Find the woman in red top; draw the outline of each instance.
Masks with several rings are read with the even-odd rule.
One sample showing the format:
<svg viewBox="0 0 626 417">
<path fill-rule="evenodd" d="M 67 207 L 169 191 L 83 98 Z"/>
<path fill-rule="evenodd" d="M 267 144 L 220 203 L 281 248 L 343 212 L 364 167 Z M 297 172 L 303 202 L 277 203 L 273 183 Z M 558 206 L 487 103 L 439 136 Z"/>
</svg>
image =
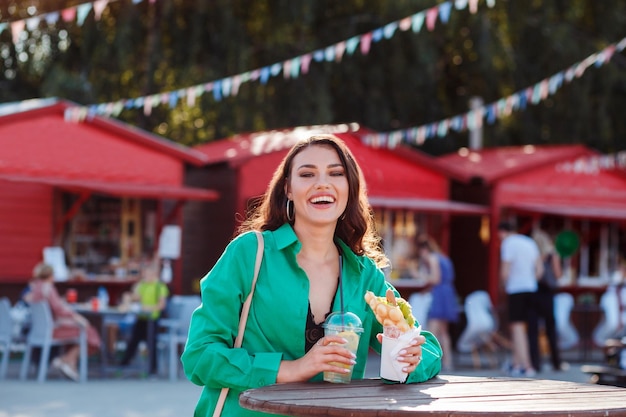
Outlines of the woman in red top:
<svg viewBox="0 0 626 417">
<path fill-rule="evenodd" d="M 54 284 L 53 267 L 40 262 L 33 270 L 33 279 L 29 285 L 29 290 L 24 297 L 25 301 L 29 303 L 43 301 L 48 301 L 55 324 L 55 328 L 53 332 L 53 337 L 78 337 L 81 328 L 87 328 L 87 342 L 89 353 L 93 353 L 100 350 L 101 340 L 96 329 L 89 324 L 88 320 L 73 310 L 59 294 Z M 66 376 L 75 381 L 79 380 L 77 366 L 80 352 L 78 344 L 72 346 L 52 361 L 52 365 Z"/>
</svg>

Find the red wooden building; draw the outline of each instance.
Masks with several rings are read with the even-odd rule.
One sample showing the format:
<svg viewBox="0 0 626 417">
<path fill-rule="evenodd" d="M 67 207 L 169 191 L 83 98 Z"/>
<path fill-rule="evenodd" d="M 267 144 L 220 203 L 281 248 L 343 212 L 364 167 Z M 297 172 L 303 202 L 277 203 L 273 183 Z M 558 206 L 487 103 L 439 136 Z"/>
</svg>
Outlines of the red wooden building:
<svg viewBox="0 0 626 417">
<path fill-rule="evenodd" d="M 217 259 L 225 247 L 250 204 L 265 191 L 274 171 L 289 149 L 296 141 L 317 133 L 333 133 L 345 141 L 362 168 L 367 183 L 369 200 L 375 211 L 386 249 L 393 261 L 401 242 L 408 240 L 418 231 L 429 232 L 446 247 L 449 236 L 450 217 L 459 216 L 474 216 L 487 213 L 486 207 L 449 201 L 449 180 L 436 165 L 433 158 L 416 151 L 391 151 L 387 149 L 375 149 L 362 143 L 362 136 L 370 132 L 355 125 L 324 125 L 238 135 L 194 148 L 205 154 L 208 160 L 205 166 L 188 171 L 188 183 L 200 187 L 216 189 L 222 197 L 218 206 L 191 202 L 185 209 L 185 231 L 184 252 L 193 254 L 194 264 L 186 263 L 183 275 L 196 281 L 204 275 Z"/>
<path fill-rule="evenodd" d="M 54 99 L 29 101 L 0 107 L 0 241 L 0 291 L 14 296 L 30 279 L 33 266 L 42 259 L 42 248 L 50 246 L 63 247 L 71 275 L 82 279 L 66 285 L 83 285 L 87 296 L 90 282 L 120 282 L 114 276 L 115 271 L 121 276 L 132 270 L 137 260 L 154 255 L 161 228 L 168 224 L 182 224 L 182 203 L 189 200 L 215 201 L 219 197 L 215 191 L 184 186 L 186 166 L 202 166 L 208 161 L 205 155 L 117 121 L 96 116 L 81 122 L 65 121 L 64 113 L 71 103 Z M 181 292 L 181 260 L 174 263 L 173 291 Z"/>
<path fill-rule="evenodd" d="M 497 236 L 497 224 L 502 218 L 516 220 L 520 231 L 528 233 L 535 227 L 540 227 L 554 236 L 565 230 L 570 230 L 580 237 L 580 249 L 565 262 L 571 283 L 566 287 L 573 291 L 584 286 L 603 288 L 608 281 L 610 272 L 616 268 L 620 253 L 624 253 L 624 234 L 626 215 L 626 177 L 621 170 L 602 169 L 590 162 L 599 157 L 598 153 L 580 145 L 550 146 L 507 147 L 477 150 L 462 149 L 456 153 L 438 157 L 439 164 L 452 178 L 451 197 L 456 200 L 488 205 L 490 209 L 490 238 L 486 245 L 468 246 L 462 239 L 451 244 L 451 253 L 458 267 L 474 271 L 482 289 L 488 289 L 494 301 L 502 294 L 499 279 L 499 240 Z"/>
</svg>

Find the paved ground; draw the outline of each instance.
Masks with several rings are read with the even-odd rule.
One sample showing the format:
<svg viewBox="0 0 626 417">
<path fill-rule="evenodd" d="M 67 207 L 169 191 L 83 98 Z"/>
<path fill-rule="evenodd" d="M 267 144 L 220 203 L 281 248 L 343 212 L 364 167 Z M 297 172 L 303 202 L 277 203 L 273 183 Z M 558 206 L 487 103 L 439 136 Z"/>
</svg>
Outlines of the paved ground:
<svg viewBox="0 0 626 417">
<path fill-rule="evenodd" d="M 24 382 L 16 380 L 18 364 L 12 363 L 8 379 L 0 382 L 0 417 L 177 417 L 192 416 L 195 404 L 200 394 L 200 389 L 187 381 L 170 382 L 166 379 L 148 379 L 139 377 L 102 379 L 92 378 L 85 384 L 71 382 L 51 372 L 49 379 L 45 384 L 39 384 L 32 380 Z M 588 382 L 589 376 L 580 372 L 580 363 L 570 365 L 568 370 L 560 372 L 546 370 L 537 376 L 538 378 Z M 497 369 L 486 368 L 476 370 L 469 366 L 468 357 L 458 361 L 463 363 L 452 374 L 463 375 L 503 376 L 502 372 Z M 368 364 L 368 377 L 377 377 L 378 355 L 372 355 Z"/>
</svg>

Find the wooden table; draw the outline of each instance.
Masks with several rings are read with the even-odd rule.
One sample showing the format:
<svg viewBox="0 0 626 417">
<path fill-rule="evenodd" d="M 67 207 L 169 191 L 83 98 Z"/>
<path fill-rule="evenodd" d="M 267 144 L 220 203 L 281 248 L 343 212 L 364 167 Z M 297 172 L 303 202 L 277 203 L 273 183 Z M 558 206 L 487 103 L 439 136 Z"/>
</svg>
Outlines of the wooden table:
<svg viewBox="0 0 626 417">
<path fill-rule="evenodd" d="M 626 416 L 626 389 L 608 386 L 551 380 L 458 376 L 444 375 L 420 384 L 386 384 L 379 379 L 356 380 L 347 385 L 322 382 L 308 383 L 278 384 L 242 392 L 239 402 L 243 408 L 265 412 L 299 417 L 320 416 L 357 416 L 361 417 L 418 416 L 473 416 L 484 415 L 513 417 L 518 416 Z"/>
</svg>

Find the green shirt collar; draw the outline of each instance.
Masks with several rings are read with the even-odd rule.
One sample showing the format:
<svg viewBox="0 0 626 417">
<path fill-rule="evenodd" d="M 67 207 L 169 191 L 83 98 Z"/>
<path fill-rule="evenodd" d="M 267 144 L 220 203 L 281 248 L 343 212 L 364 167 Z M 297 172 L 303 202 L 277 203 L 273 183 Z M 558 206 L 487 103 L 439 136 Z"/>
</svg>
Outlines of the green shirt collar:
<svg viewBox="0 0 626 417">
<path fill-rule="evenodd" d="M 293 245 L 294 253 L 298 253 L 301 247 L 301 244 L 290 223 L 286 223 L 274 231 L 272 233 L 278 250 L 282 250 Z M 338 242 L 343 254 L 343 259 L 344 267 L 349 268 L 359 276 L 363 269 L 362 259 L 358 256 L 339 238 L 335 238 L 335 241 Z"/>
</svg>

